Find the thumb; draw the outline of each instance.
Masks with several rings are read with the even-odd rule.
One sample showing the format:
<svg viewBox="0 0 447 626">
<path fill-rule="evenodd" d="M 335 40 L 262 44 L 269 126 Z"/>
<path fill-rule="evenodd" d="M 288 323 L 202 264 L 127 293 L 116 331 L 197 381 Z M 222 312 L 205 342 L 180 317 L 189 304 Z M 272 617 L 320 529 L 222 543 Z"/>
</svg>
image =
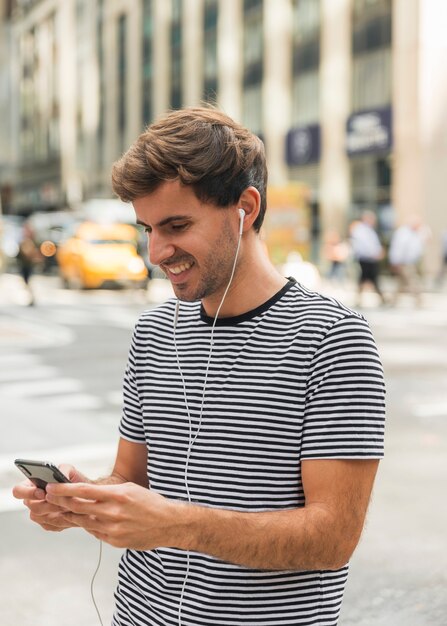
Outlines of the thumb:
<svg viewBox="0 0 447 626">
<path fill-rule="evenodd" d="M 62 472 L 71 482 L 76 483 L 80 482 L 85 483 L 91 483 L 92 481 L 85 476 L 72 465 L 66 464 L 62 464 L 58 467 Z"/>
</svg>

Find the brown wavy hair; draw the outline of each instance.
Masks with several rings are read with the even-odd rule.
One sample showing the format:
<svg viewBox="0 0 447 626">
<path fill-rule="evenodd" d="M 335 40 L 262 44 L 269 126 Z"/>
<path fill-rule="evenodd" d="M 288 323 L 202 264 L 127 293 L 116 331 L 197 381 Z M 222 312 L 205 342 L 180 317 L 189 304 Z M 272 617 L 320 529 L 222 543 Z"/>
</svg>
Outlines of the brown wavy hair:
<svg viewBox="0 0 447 626">
<path fill-rule="evenodd" d="M 246 188 L 253 186 L 259 191 L 261 198 L 260 212 L 253 226 L 256 232 L 260 231 L 266 208 L 267 167 L 263 142 L 258 137 L 217 109 L 209 107 L 192 107 L 170 112 L 149 126 L 112 168 L 112 187 L 117 196 L 126 203 L 149 194 L 165 181 L 179 180 L 182 184 L 192 186 L 196 196 L 201 202 L 209 202 L 219 207 L 228 207 L 238 203 L 241 195 Z"/>
</svg>

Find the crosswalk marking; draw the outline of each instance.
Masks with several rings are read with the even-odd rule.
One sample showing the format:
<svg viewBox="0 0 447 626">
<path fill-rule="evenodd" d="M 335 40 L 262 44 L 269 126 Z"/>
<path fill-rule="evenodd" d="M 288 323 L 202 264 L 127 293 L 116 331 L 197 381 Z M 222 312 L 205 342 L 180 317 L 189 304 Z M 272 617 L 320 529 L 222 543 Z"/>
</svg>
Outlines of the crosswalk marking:
<svg viewBox="0 0 447 626">
<path fill-rule="evenodd" d="M 93 311 L 88 311 L 77 308 L 77 309 L 58 308 L 60 309 L 52 309 L 45 312 L 46 319 L 51 322 L 63 325 L 79 326 L 90 325 L 98 324 L 98 313 L 94 313 Z"/>
<path fill-rule="evenodd" d="M 55 378 L 50 380 L 41 380 L 17 382 L 9 384 L 2 389 L 2 393 L 7 396 L 11 396 L 23 398 L 33 396 L 31 397 L 49 395 L 78 391 L 82 390 L 82 384 L 80 380 L 69 378 Z"/>
<path fill-rule="evenodd" d="M 0 384 L 11 383 L 15 381 L 20 381 L 36 379 L 43 379 L 57 376 L 57 370 L 54 366 L 40 365 L 31 365 L 25 360 L 23 360 L 24 366 L 19 369 L 3 369 L 0 364 Z"/>
<path fill-rule="evenodd" d="M 63 409 L 67 410 L 98 409 L 103 407 L 104 403 L 102 399 L 97 396 L 83 393 L 69 394 L 68 393 L 55 397 L 45 398 L 45 406 L 48 410 Z"/>
<path fill-rule="evenodd" d="M 4 371 L 5 368 L 14 367 L 20 367 L 24 364 L 29 365 L 36 364 L 40 364 L 40 359 L 38 356 L 31 354 L 27 352 L 16 352 L 13 354 L 6 354 L 0 355 L 0 370 Z"/>
<path fill-rule="evenodd" d="M 14 454 L 10 453 L 4 453 L 0 454 L 0 473 L 4 473 L 11 470 L 15 471 L 13 463 L 15 458 L 39 459 L 45 461 L 50 461 L 58 465 L 62 463 L 68 463 L 81 466 L 81 465 L 105 461 L 109 464 L 113 463 L 116 451 L 117 441 L 112 441 L 101 443 L 54 447 L 38 449 L 27 449 L 25 448 L 16 450 Z"/>
<path fill-rule="evenodd" d="M 107 394 L 106 398 L 109 404 L 113 406 L 122 406 L 123 402 L 123 395 L 122 390 L 118 390 L 120 391 L 112 391 Z"/>
<path fill-rule="evenodd" d="M 23 509 L 24 507 L 23 503 L 13 497 L 11 489 L 5 488 L 7 489 L 0 489 L 0 512 L 8 512 Z"/>
<path fill-rule="evenodd" d="M 428 402 L 424 404 L 420 404 L 415 406 L 413 410 L 413 414 L 417 417 L 423 419 L 435 418 L 440 417 L 447 417 L 447 401 L 441 401 L 439 402 Z"/>
</svg>

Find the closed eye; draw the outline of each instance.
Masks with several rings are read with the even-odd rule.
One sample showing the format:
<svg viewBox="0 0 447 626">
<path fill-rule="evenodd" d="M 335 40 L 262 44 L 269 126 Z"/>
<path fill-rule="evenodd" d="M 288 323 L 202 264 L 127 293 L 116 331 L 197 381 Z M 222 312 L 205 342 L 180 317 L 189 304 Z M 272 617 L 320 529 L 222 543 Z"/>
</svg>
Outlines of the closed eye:
<svg viewBox="0 0 447 626">
<path fill-rule="evenodd" d="M 189 225 L 188 223 L 172 223 L 169 225 L 171 229 L 172 230 L 176 232 L 180 232 L 184 230 L 186 230 Z"/>
</svg>

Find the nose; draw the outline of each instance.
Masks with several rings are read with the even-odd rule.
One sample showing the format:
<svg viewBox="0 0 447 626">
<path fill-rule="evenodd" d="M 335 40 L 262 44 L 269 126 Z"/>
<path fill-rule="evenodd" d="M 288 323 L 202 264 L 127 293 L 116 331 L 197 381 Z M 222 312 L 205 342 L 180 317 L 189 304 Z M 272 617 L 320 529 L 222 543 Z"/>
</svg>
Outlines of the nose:
<svg viewBox="0 0 447 626">
<path fill-rule="evenodd" d="M 161 233 L 156 233 L 154 229 L 148 236 L 148 254 L 150 263 L 154 265 L 160 265 L 175 253 L 175 246 L 171 243 L 169 241 L 167 237 Z"/>
</svg>

